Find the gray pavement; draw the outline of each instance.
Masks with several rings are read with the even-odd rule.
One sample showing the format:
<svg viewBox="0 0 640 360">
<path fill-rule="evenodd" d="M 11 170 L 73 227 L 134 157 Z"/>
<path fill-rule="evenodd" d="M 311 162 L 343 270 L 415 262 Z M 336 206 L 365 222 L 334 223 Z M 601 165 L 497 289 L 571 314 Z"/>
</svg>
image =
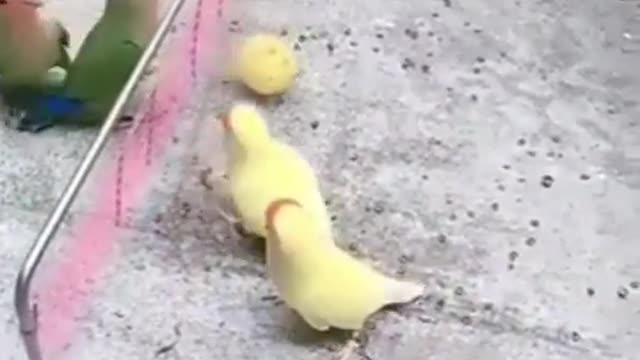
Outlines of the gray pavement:
<svg viewBox="0 0 640 360">
<path fill-rule="evenodd" d="M 456 360 L 640 359 L 640 246 L 638 242 L 640 207 L 639 50 L 640 10 L 638 1 L 496 1 L 353 0 L 349 1 L 233 0 L 228 21 L 240 22 L 230 27 L 245 32 L 286 30 L 297 48 L 304 74 L 283 101 L 266 106 L 275 133 L 300 148 L 318 170 L 342 245 L 380 265 L 385 271 L 425 281 L 430 295 L 408 306 L 383 312 L 370 319 L 363 348 L 353 359 Z M 79 330 L 58 358 L 63 359 L 262 359 L 332 359 L 344 341 L 344 334 L 314 335 L 272 296 L 276 293 L 266 277 L 262 257 L 256 249 L 240 241 L 214 212 L 210 197 L 196 180 L 198 167 L 191 164 L 199 127 L 238 96 L 214 79 L 189 115 L 144 207 L 121 229 L 116 252 L 92 287 L 89 312 L 73 320 Z M 0 316 L 0 347 L 4 359 L 26 359 L 18 339 L 12 304 L 13 281 L 21 261 L 95 132 L 54 130 L 31 137 L 2 127 L 0 131 Z M 52 0 L 47 7 L 70 27 L 75 48 L 102 8 L 102 1 Z M 60 233 L 67 233 L 78 214 L 91 212 L 92 192 L 84 191 Z M 43 270 L 65 257 L 64 244 L 56 243 L 43 263 Z M 106 150 L 105 159 L 115 154 L 112 146 Z"/>
</svg>

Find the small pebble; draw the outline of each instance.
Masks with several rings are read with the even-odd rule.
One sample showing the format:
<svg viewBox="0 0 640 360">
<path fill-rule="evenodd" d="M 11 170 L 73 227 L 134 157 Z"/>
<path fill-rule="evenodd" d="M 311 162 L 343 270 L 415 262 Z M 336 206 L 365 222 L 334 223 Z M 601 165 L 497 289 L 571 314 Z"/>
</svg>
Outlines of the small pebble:
<svg viewBox="0 0 640 360">
<path fill-rule="evenodd" d="M 573 331 L 571 334 L 571 337 L 572 341 L 577 342 L 581 340 L 581 336 L 580 335 L 577 331 Z"/>
<path fill-rule="evenodd" d="M 326 47 L 330 54 L 333 54 L 334 50 L 335 49 L 333 44 L 331 43 L 327 43 Z"/>
<path fill-rule="evenodd" d="M 405 58 L 402 63 L 401 66 L 403 70 L 407 70 L 413 68 L 415 68 L 415 64 L 411 59 L 407 58 Z"/>
<path fill-rule="evenodd" d="M 580 180 L 586 181 L 590 179 L 590 176 L 586 174 L 581 174 L 580 176 Z"/>
<path fill-rule="evenodd" d="M 518 252 L 514 251 L 511 251 L 509 254 L 509 260 L 513 262 L 514 261 L 518 258 L 519 255 Z"/>
<path fill-rule="evenodd" d="M 461 286 L 459 286 L 455 288 L 454 293 L 457 296 L 463 296 L 465 292 L 463 287 Z"/>
<path fill-rule="evenodd" d="M 446 235 L 442 234 L 439 234 L 437 237 L 438 242 L 442 244 L 446 243 L 447 239 Z"/>
<path fill-rule="evenodd" d="M 531 220 L 530 221 L 530 225 L 533 227 L 537 227 L 535 228 L 539 227 L 540 223 L 538 220 L 534 219 L 533 219 Z"/>
<path fill-rule="evenodd" d="M 640 288 L 640 281 L 631 281 L 629 285 L 631 289 L 632 289 L 636 290 Z"/>
<path fill-rule="evenodd" d="M 541 185 L 546 188 L 550 188 L 553 184 L 554 183 L 554 179 L 552 176 L 548 175 L 544 175 L 541 180 Z"/>
<path fill-rule="evenodd" d="M 316 130 L 319 126 L 319 122 L 317 121 L 312 121 L 310 124 L 310 125 L 313 130 Z"/>
<path fill-rule="evenodd" d="M 521 138 L 517 140 L 517 145 L 520 146 L 524 146 L 526 144 L 526 140 L 523 138 Z"/>
<path fill-rule="evenodd" d="M 528 237 L 525 242 L 526 245 L 531 247 L 535 245 L 536 243 L 536 239 L 533 237 Z"/>
<path fill-rule="evenodd" d="M 416 30 L 407 28 L 406 30 L 405 28 L 405 35 L 406 35 L 413 40 L 414 40 L 418 39 L 419 35 L 418 31 Z"/>
<path fill-rule="evenodd" d="M 595 292 L 596 291 L 592 288 L 590 287 L 586 289 L 587 295 L 590 297 L 594 296 Z"/>
<path fill-rule="evenodd" d="M 622 286 L 618 288 L 617 293 L 618 298 L 622 299 L 626 299 L 627 298 L 629 294 L 629 290 L 625 287 Z"/>
<path fill-rule="evenodd" d="M 496 202 L 495 202 L 491 204 L 491 209 L 494 211 L 498 211 L 499 209 L 499 204 Z"/>
</svg>

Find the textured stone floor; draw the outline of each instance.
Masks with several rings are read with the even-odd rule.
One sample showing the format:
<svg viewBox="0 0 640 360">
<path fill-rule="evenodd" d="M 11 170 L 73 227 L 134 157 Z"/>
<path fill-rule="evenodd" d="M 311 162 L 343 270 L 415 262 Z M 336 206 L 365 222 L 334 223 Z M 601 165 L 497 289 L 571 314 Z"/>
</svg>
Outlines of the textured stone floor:
<svg viewBox="0 0 640 360">
<path fill-rule="evenodd" d="M 266 106 L 275 133 L 300 148 L 317 168 L 341 244 L 378 263 L 384 270 L 426 282 L 430 296 L 406 307 L 374 316 L 366 333 L 366 343 L 353 359 L 450 360 L 568 360 L 637 359 L 640 352 L 640 222 L 640 132 L 639 125 L 640 61 L 640 9 L 637 1 L 357 0 L 348 1 L 232 0 L 228 18 L 230 35 L 286 29 L 305 70 L 295 88 L 279 102 Z M 74 319 L 79 330 L 59 359 L 152 359 L 161 348 L 164 359 L 330 359 L 345 340 L 342 334 L 316 337 L 273 298 L 274 290 L 265 275 L 262 257 L 250 246 L 240 243 L 216 214 L 204 189 L 195 180 L 196 168 L 190 165 L 198 127 L 236 97 L 230 89 L 214 79 L 189 116 L 145 205 L 119 233 L 117 251 L 92 289 L 89 313 Z M 11 360 L 26 359 L 18 339 L 12 304 L 13 281 L 20 263 L 95 132 L 54 130 L 33 137 L 0 127 L 0 310 L 0 346 Z M 96 18 L 102 1 L 52 0 L 46 8 L 69 25 L 74 49 Z M 77 214 L 91 211 L 93 195 L 84 191 L 61 233 L 65 235 Z M 45 268 L 65 256 L 64 245 L 57 242 L 43 264 Z M 104 158 L 113 157 L 113 147 L 108 147 Z"/>
</svg>

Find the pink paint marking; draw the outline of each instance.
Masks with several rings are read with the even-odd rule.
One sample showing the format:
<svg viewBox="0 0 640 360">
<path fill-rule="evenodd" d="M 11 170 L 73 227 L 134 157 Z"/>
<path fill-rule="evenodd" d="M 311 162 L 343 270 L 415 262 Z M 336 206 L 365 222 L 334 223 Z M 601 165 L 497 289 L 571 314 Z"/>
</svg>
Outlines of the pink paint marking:
<svg viewBox="0 0 640 360">
<path fill-rule="evenodd" d="M 216 43 L 220 18 L 223 12 L 224 0 L 198 0 L 194 11 L 193 26 L 175 39 L 167 60 L 161 62 L 158 85 L 146 103 L 147 113 L 128 132 L 121 149 L 123 155 L 114 163 L 109 176 L 103 177 L 108 180 L 100 185 L 101 193 L 96 205 L 97 210 L 76 223 L 72 232 L 74 236 L 56 241 L 62 241 L 66 248 L 65 258 L 48 269 L 43 274 L 39 299 L 40 317 L 39 338 L 44 354 L 57 354 L 70 344 L 74 335 L 74 320 L 86 313 L 89 307 L 88 295 L 92 289 L 92 283 L 111 261 L 119 233 L 114 220 L 122 216 L 121 209 L 136 209 L 144 199 L 155 169 L 149 157 L 155 155 L 160 156 L 170 144 L 183 108 L 192 95 L 194 85 L 192 75 L 202 76 L 213 64 L 209 62 Z M 203 41 L 207 46 L 199 46 Z"/>
</svg>

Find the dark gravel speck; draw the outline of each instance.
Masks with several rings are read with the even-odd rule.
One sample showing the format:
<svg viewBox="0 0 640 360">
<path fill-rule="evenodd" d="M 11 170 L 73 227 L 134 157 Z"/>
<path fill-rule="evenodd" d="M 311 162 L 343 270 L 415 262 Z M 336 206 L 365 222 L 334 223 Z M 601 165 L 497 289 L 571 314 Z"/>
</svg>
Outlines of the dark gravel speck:
<svg viewBox="0 0 640 360">
<path fill-rule="evenodd" d="M 536 227 L 536 228 L 540 226 L 540 222 L 538 220 L 534 219 L 532 219 L 531 221 L 530 219 L 530 224 L 532 227 Z"/>
<path fill-rule="evenodd" d="M 545 188 L 549 188 L 552 186 L 554 182 L 554 178 L 552 176 L 548 175 L 544 175 L 541 180 L 541 185 Z"/>
<path fill-rule="evenodd" d="M 437 237 L 437 241 L 442 244 L 446 243 L 447 242 L 447 238 L 446 235 L 442 234 L 439 234 Z"/>
<path fill-rule="evenodd" d="M 335 49 L 334 45 L 331 43 L 327 43 L 326 47 L 330 54 L 334 54 L 333 53 Z"/>
<path fill-rule="evenodd" d="M 581 338 L 580 334 L 576 331 L 572 331 L 571 336 L 572 341 L 577 342 L 581 340 Z"/>
<path fill-rule="evenodd" d="M 401 65 L 402 69 L 406 70 L 410 69 L 415 68 L 415 64 L 411 59 L 407 58 L 405 58 L 402 63 Z"/>
<path fill-rule="evenodd" d="M 590 179 L 590 176 L 587 174 L 581 174 L 580 176 L 580 180 L 586 181 Z"/>
<path fill-rule="evenodd" d="M 514 261 L 518 258 L 519 255 L 517 251 L 511 251 L 509 254 L 509 260 L 513 262 Z"/>
<path fill-rule="evenodd" d="M 627 298 L 629 294 L 629 290 L 626 287 L 622 286 L 618 288 L 617 293 L 618 298 L 622 299 L 626 299 Z"/>
<path fill-rule="evenodd" d="M 319 126 L 319 122 L 317 121 L 312 121 L 310 124 L 310 125 L 313 130 L 316 130 Z"/>
<path fill-rule="evenodd" d="M 590 298 L 591 297 L 595 295 L 595 290 L 592 288 L 590 287 L 586 289 L 587 294 Z"/>
<path fill-rule="evenodd" d="M 534 237 L 529 237 L 525 240 L 525 244 L 530 247 L 534 246 L 536 243 L 536 238 Z"/>
<path fill-rule="evenodd" d="M 409 37 L 410 39 L 414 40 L 418 39 L 419 35 L 419 33 L 417 30 L 408 28 L 406 29 L 405 30 L 405 35 Z"/>
<path fill-rule="evenodd" d="M 499 204 L 497 202 L 493 202 L 491 205 L 491 209 L 494 211 L 498 211 L 499 209 Z"/>
<path fill-rule="evenodd" d="M 640 289 L 640 281 L 631 281 L 629 285 L 631 289 L 635 290 Z"/>
</svg>

